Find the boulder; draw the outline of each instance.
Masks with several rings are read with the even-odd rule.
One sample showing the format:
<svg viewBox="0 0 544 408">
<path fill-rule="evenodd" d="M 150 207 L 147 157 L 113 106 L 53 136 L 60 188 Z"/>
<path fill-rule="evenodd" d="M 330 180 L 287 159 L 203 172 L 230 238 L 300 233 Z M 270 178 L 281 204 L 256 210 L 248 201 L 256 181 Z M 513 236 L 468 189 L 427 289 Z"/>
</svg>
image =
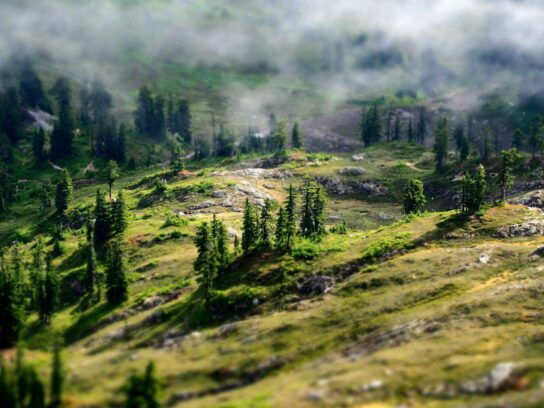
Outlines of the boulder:
<svg viewBox="0 0 544 408">
<path fill-rule="evenodd" d="M 535 190 L 537 191 L 532 191 L 510 200 L 511 204 L 517 204 L 524 205 L 529 207 L 538 208 L 544 209 L 544 190 Z"/>
<path fill-rule="evenodd" d="M 319 295 L 324 294 L 330 291 L 333 287 L 335 283 L 335 280 L 333 276 L 321 275 L 314 274 L 303 281 L 300 285 L 298 290 L 301 294 L 309 296 L 310 295 Z"/>
<path fill-rule="evenodd" d="M 344 168 L 337 171 L 339 175 L 346 176 L 358 176 L 366 174 L 367 172 L 364 168 L 358 167 L 346 167 L 348 168 Z"/>
<path fill-rule="evenodd" d="M 499 227 L 496 235 L 501 238 L 524 237 L 535 236 L 539 236 L 544 235 L 544 220 L 534 220 L 520 224 L 517 224 Z"/>
</svg>

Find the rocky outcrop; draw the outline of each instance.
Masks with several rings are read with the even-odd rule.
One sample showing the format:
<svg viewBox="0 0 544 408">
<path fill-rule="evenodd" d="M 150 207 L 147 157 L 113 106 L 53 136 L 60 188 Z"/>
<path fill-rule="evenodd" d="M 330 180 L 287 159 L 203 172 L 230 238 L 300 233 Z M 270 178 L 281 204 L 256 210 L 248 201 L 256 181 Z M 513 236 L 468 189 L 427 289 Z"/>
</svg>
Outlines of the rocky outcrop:
<svg viewBox="0 0 544 408">
<path fill-rule="evenodd" d="M 321 176 L 317 178 L 317 182 L 324 186 L 327 191 L 332 194 L 339 195 L 360 194 L 367 198 L 369 198 L 387 195 L 389 190 L 376 181 L 353 181 L 345 182 L 339 179 Z"/>
<path fill-rule="evenodd" d="M 524 205 L 530 207 L 544 209 L 544 190 L 535 190 L 512 199 L 509 201 L 513 204 L 517 204 Z"/>
<path fill-rule="evenodd" d="M 544 235 L 544 220 L 534 220 L 528 222 L 500 227 L 498 228 L 496 236 L 503 238 L 523 237 L 538 236 Z"/>
<path fill-rule="evenodd" d="M 363 168 L 359 167 L 348 167 L 337 170 L 338 174 L 344 176 L 358 176 L 366 174 L 367 172 L 368 171 Z"/>
<path fill-rule="evenodd" d="M 303 280 L 298 289 L 300 293 L 307 296 L 314 295 L 320 295 L 325 294 L 330 291 L 333 287 L 335 283 L 335 279 L 333 276 L 321 275 L 315 274 Z"/>
</svg>

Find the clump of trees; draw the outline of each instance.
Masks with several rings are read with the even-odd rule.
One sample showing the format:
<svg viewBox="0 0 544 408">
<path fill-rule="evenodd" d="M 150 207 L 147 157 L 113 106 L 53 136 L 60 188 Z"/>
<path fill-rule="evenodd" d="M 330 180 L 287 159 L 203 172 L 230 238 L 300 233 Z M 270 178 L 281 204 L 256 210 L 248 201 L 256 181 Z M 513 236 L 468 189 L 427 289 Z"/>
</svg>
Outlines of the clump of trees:
<svg viewBox="0 0 544 408">
<path fill-rule="evenodd" d="M 149 362 L 142 374 L 135 374 L 130 377 L 124 388 L 126 398 L 124 406 L 127 408 L 158 408 L 162 405 L 159 402 L 160 385 L 156 373 L 155 363 Z"/>
<path fill-rule="evenodd" d="M 420 180 L 412 179 L 407 183 L 404 193 L 403 208 L 405 214 L 419 214 L 423 210 L 426 203 L 426 198 L 424 192 L 423 184 Z"/>
</svg>

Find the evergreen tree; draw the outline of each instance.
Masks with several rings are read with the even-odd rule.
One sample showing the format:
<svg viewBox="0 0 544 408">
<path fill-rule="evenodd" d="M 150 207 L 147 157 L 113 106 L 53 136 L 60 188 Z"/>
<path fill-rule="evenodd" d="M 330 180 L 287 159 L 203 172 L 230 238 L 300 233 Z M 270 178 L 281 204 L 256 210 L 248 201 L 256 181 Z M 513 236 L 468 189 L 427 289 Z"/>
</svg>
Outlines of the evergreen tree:
<svg viewBox="0 0 544 408">
<path fill-rule="evenodd" d="M 120 240 L 115 240 L 109 244 L 106 274 L 106 295 L 109 303 L 115 305 L 124 302 L 128 297 L 128 282 L 126 276 L 125 270 L 124 251 Z"/>
<path fill-rule="evenodd" d="M 523 150 L 525 143 L 525 137 L 521 129 L 517 128 L 514 132 L 512 140 L 512 147 L 518 150 L 519 151 Z"/>
<path fill-rule="evenodd" d="M 426 200 L 424 192 L 423 184 L 420 180 L 412 179 L 408 183 L 405 189 L 404 196 L 404 202 L 403 206 L 405 214 L 409 214 L 420 213 L 426 204 Z"/>
<path fill-rule="evenodd" d="M 51 374 L 50 389 L 50 397 L 51 401 L 50 406 L 52 408 L 60 407 L 62 404 L 64 384 L 64 371 L 62 359 L 62 351 L 61 346 L 59 341 L 57 340 L 54 347 L 53 354 Z"/>
<path fill-rule="evenodd" d="M 114 183 L 119 177 L 120 176 L 119 169 L 117 162 L 110 160 L 107 165 L 105 172 L 105 177 L 108 185 L 109 191 L 109 195 L 110 201 L 112 198 L 112 190 Z"/>
<path fill-rule="evenodd" d="M 44 180 L 39 194 L 40 202 L 42 210 L 45 210 L 51 208 L 53 204 L 52 196 L 53 196 L 51 184 L 49 180 Z"/>
<path fill-rule="evenodd" d="M 465 134 L 463 125 L 459 123 L 455 127 L 454 131 L 454 135 L 455 145 L 457 150 L 460 156 L 460 154 L 461 150 L 463 146 L 465 138 Z"/>
<path fill-rule="evenodd" d="M 235 139 L 233 134 L 226 129 L 223 124 L 220 124 L 220 128 L 215 141 L 215 155 L 218 157 L 233 157 L 236 153 Z"/>
<path fill-rule="evenodd" d="M 491 158 L 493 149 L 492 148 L 490 140 L 488 131 L 485 131 L 481 136 L 481 151 L 480 158 L 482 163 L 487 164 Z"/>
<path fill-rule="evenodd" d="M 128 227 L 128 216 L 124 196 L 123 190 L 121 189 L 118 194 L 116 201 L 113 203 L 112 216 L 112 222 L 113 232 L 117 235 L 123 235 Z"/>
<path fill-rule="evenodd" d="M 257 215 L 253 203 L 248 199 L 246 199 L 243 220 L 242 248 L 244 252 L 248 252 L 251 247 L 257 242 L 258 238 L 258 224 Z"/>
<path fill-rule="evenodd" d="M 32 142 L 33 153 L 36 163 L 43 163 L 46 159 L 47 155 L 45 149 L 45 131 L 41 127 L 36 131 L 34 132 Z"/>
<path fill-rule="evenodd" d="M 4 93 L 0 93 L 0 134 L 4 133 L 12 144 L 16 144 L 21 138 L 23 134 L 24 123 L 21 105 L 17 91 L 15 88 L 10 88 Z"/>
<path fill-rule="evenodd" d="M 179 132 L 186 146 L 190 146 L 192 142 L 192 120 L 190 111 L 190 107 L 188 101 L 182 100 L 179 104 L 178 108 L 179 124 Z"/>
<path fill-rule="evenodd" d="M 464 135 L 460 143 L 459 156 L 459 157 L 461 161 L 465 161 L 468 157 L 470 152 L 470 147 L 468 138 Z"/>
<path fill-rule="evenodd" d="M 125 408 L 158 408 L 161 406 L 158 400 L 159 392 L 159 382 L 156 376 L 154 362 L 149 362 L 143 375 L 139 375 L 137 374 L 130 377 L 125 388 L 126 399 Z"/>
<path fill-rule="evenodd" d="M 436 172 L 442 172 L 445 168 L 447 159 L 448 149 L 448 137 L 447 118 L 440 118 L 438 125 L 435 131 L 435 140 L 434 149 L 436 165 Z"/>
<path fill-rule="evenodd" d="M 302 149 L 303 147 L 303 138 L 298 123 L 295 123 L 292 130 L 292 147 L 295 149 Z"/>
<path fill-rule="evenodd" d="M 39 316 L 42 323 L 48 325 L 50 322 L 58 303 L 59 287 L 59 281 L 56 273 L 51 266 L 51 261 L 48 257 L 46 271 L 42 281 L 39 298 Z"/>
<path fill-rule="evenodd" d="M 98 286 L 99 284 L 97 266 L 96 252 L 93 244 L 92 240 L 88 243 L 87 252 L 86 268 L 84 277 L 83 282 L 83 287 L 85 292 L 91 296 L 98 292 Z"/>
<path fill-rule="evenodd" d="M 531 128 L 531 131 L 529 139 L 529 144 L 533 161 L 534 161 L 538 152 L 542 152 L 544 148 L 544 127 L 541 123 L 541 118 L 538 118 L 533 121 Z"/>
<path fill-rule="evenodd" d="M 72 153 L 72 149 L 75 126 L 70 106 L 71 96 L 70 86 L 66 78 L 61 77 L 53 87 L 52 92 L 56 97 L 59 108 L 58 120 L 54 127 L 51 137 L 51 156 L 55 159 L 68 157 Z"/>
<path fill-rule="evenodd" d="M 89 96 L 88 103 L 89 116 L 94 123 L 96 123 L 102 120 L 106 120 L 110 116 L 110 112 L 112 107 L 112 96 L 106 89 L 103 83 L 99 80 L 95 80 L 92 84 Z"/>
<path fill-rule="evenodd" d="M 425 143 L 425 138 L 427 130 L 426 113 L 426 111 L 424 107 L 420 107 L 416 132 L 416 138 L 418 143 L 423 144 Z"/>
<path fill-rule="evenodd" d="M 111 215 L 110 207 L 105 200 L 104 195 L 100 190 L 97 190 L 94 212 L 95 221 L 94 224 L 94 244 L 97 249 L 103 248 L 106 243 L 108 242 L 112 234 Z"/>
<path fill-rule="evenodd" d="M 301 234 L 305 237 L 314 237 L 322 235 L 325 233 L 325 213 L 326 201 L 323 189 L 321 186 L 314 182 L 307 180 L 303 188 L 303 202 L 301 220 Z"/>
<path fill-rule="evenodd" d="M 28 403 L 27 408 L 46 408 L 45 399 L 45 389 L 43 383 L 33 367 L 28 367 L 28 378 L 29 382 L 28 386 L 29 392 L 29 399 Z"/>
<path fill-rule="evenodd" d="M 485 208 L 485 199 L 487 191 L 487 183 L 485 169 L 482 165 L 480 165 L 476 177 L 472 177 L 469 172 L 466 173 L 463 180 L 462 195 L 462 211 L 470 215 L 479 213 Z"/>
<path fill-rule="evenodd" d="M 363 124 L 362 128 L 363 132 L 362 136 L 365 146 L 370 146 L 380 142 L 381 138 L 382 129 L 381 124 L 380 113 L 377 104 L 373 104 L 363 118 Z"/>
<path fill-rule="evenodd" d="M 7 348 L 13 346 L 16 342 L 24 321 L 24 302 L 22 295 L 20 281 L 16 280 L 18 275 L 3 265 L 0 271 L 0 349 Z"/>
<path fill-rule="evenodd" d="M 401 128 L 400 117 L 398 113 L 395 115 L 394 134 L 394 140 L 396 141 L 400 141 L 401 139 Z"/>
<path fill-rule="evenodd" d="M 126 126 L 122 123 L 119 128 L 118 137 L 116 145 L 116 153 L 115 160 L 120 163 L 125 163 L 126 161 Z"/>
<path fill-rule="evenodd" d="M 517 150 L 514 148 L 507 150 L 503 150 L 500 155 L 501 156 L 499 176 L 498 179 L 499 185 L 501 192 L 501 201 L 505 204 L 507 197 L 507 192 L 512 186 L 515 180 L 515 178 L 512 173 L 513 168 L 515 164 L 519 161 L 521 157 Z"/>
<path fill-rule="evenodd" d="M 287 211 L 282 207 L 279 208 L 278 215 L 276 224 L 275 237 L 275 242 L 277 250 L 285 251 L 287 248 L 287 225 L 288 221 L 287 216 Z"/>
<path fill-rule="evenodd" d="M 260 244 L 267 248 L 271 246 L 271 238 L 272 232 L 271 234 L 272 210 L 272 202 L 270 199 L 266 199 L 263 207 L 261 212 L 261 216 L 259 226 L 260 229 L 259 234 L 259 238 Z"/>
<path fill-rule="evenodd" d="M 212 235 L 214 240 L 215 246 L 216 255 L 218 266 L 221 271 L 225 270 L 228 266 L 230 262 L 230 256 L 228 248 L 228 236 L 227 229 L 225 225 L 222 221 L 218 220 L 216 215 L 214 213 L 212 224 Z"/>
<path fill-rule="evenodd" d="M 294 244 L 297 229 L 296 220 L 296 194 L 294 189 L 292 185 L 290 184 L 288 192 L 288 197 L 286 205 L 286 214 L 285 237 L 285 241 L 286 249 L 290 250 Z"/>
<path fill-rule="evenodd" d="M 408 128 L 407 139 L 409 143 L 414 143 L 415 139 L 414 129 L 413 125 L 413 121 L 412 118 L 410 118 L 408 124 Z"/>
<path fill-rule="evenodd" d="M 21 96 L 25 105 L 34 108 L 38 108 L 47 112 L 51 112 L 50 102 L 48 101 L 44 91 L 42 83 L 29 60 L 25 59 L 20 67 L 19 88 Z"/>
<path fill-rule="evenodd" d="M 55 206 L 57 211 L 59 215 L 64 215 L 69 206 L 72 199 L 73 193 L 72 179 L 69 172 L 65 169 L 63 170 L 59 179 L 56 184 L 55 199 Z"/>
<path fill-rule="evenodd" d="M 277 125 L 278 125 L 276 117 L 274 112 L 271 112 L 269 116 L 269 134 L 272 135 L 277 132 Z"/>
<path fill-rule="evenodd" d="M 285 152 L 287 136 L 286 133 L 285 124 L 281 121 L 276 127 L 276 131 L 270 135 L 269 140 L 269 150 L 277 154 L 284 154 Z"/>
<path fill-rule="evenodd" d="M 208 302 L 213 288 L 213 283 L 218 271 L 218 264 L 216 247 L 211 226 L 207 222 L 203 222 L 198 228 L 196 233 L 195 242 L 198 252 L 198 256 L 194 263 L 194 269 L 200 276 L 201 282 L 204 292 L 204 297 L 207 303 Z"/>
</svg>

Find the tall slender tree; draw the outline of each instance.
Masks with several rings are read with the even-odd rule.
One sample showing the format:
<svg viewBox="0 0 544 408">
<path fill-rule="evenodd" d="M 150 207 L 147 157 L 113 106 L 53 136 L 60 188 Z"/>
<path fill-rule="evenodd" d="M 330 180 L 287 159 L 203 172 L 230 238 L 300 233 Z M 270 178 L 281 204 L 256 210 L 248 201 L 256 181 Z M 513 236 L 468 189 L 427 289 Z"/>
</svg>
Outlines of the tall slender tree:
<svg viewBox="0 0 544 408">
<path fill-rule="evenodd" d="M 109 244 L 106 277 L 106 295 L 107 299 L 110 304 L 116 305 L 125 301 L 128 299 L 128 284 L 125 267 L 125 257 L 123 248 L 120 240 L 116 239 Z"/>
<path fill-rule="evenodd" d="M 254 206 L 252 202 L 248 199 L 246 199 L 243 220 L 242 248 L 244 252 L 248 252 L 251 247 L 257 242 L 258 238 L 258 225 L 257 214 Z"/>
<path fill-rule="evenodd" d="M 446 118 L 440 118 L 437 127 L 435 131 L 435 141 L 434 148 L 436 167 L 436 172 L 442 172 L 445 168 L 447 160 L 448 148 L 449 141 L 448 134 L 448 127 Z"/>
<path fill-rule="evenodd" d="M 303 147 L 303 139 L 300 128 L 298 123 L 295 123 L 292 130 L 292 147 L 295 149 L 302 149 Z"/>
<path fill-rule="evenodd" d="M 64 215 L 69 206 L 72 199 L 73 191 L 72 179 L 68 170 L 64 169 L 61 174 L 59 179 L 56 184 L 55 199 L 55 206 L 57 211 L 59 215 Z"/>
<path fill-rule="evenodd" d="M 210 296 L 213 289 L 214 280 L 218 271 L 218 264 L 216 246 L 214 242 L 213 234 L 211 226 L 206 222 L 204 222 L 198 227 L 195 239 L 195 244 L 198 251 L 198 256 L 194 263 L 194 269 L 196 273 L 200 275 L 201 283 L 204 293 L 204 297 L 207 303 L 209 302 Z"/>
<path fill-rule="evenodd" d="M 423 187 L 423 183 L 419 180 L 415 179 L 411 179 L 408 183 L 405 189 L 404 196 L 404 201 L 403 206 L 405 214 L 415 214 L 420 213 L 426 204 L 426 200 Z"/>
</svg>

